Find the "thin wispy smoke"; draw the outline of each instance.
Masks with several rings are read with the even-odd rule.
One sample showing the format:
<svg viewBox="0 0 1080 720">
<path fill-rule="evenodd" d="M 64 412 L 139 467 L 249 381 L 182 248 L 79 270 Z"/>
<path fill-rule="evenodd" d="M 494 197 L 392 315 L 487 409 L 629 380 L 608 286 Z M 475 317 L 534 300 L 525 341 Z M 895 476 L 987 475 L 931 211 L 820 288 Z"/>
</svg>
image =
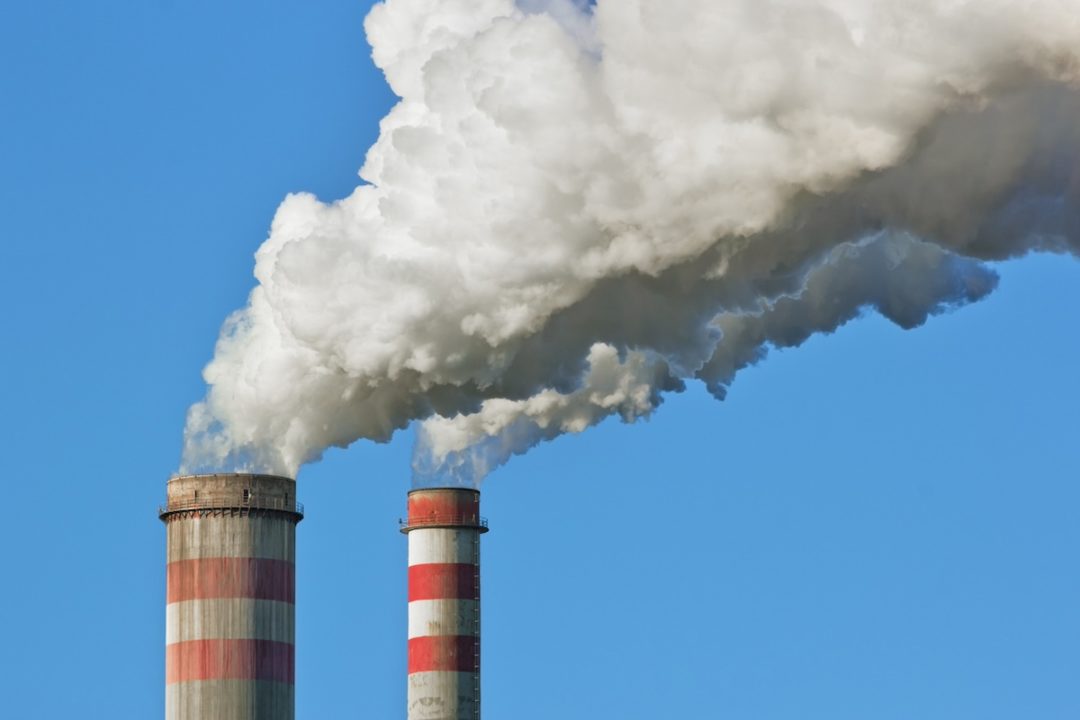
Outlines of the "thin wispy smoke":
<svg viewBox="0 0 1080 720">
<path fill-rule="evenodd" d="M 365 24 L 374 59 L 401 100 L 389 113 L 359 175 L 364 181 L 348 198 L 327 204 L 305 193 L 286 197 L 256 258 L 257 284 L 246 307 L 228 319 L 205 375 L 209 394 L 189 411 L 183 470 L 247 468 L 290 474 L 331 446 L 383 439 L 419 420 L 414 470 L 419 482 L 472 484 L 513 455 L 566 432 L 579 432 L 613 414 L 629 422 L 655 411 L 664 394 L 697 379 L 721 398 L 740 369 L 761 359 L 770 347 L 791 347 L 873 309 L 906 329 L 992 292 L 998 278 L 985 264 L 1035 251 L 1080 254 L 1080 0 L 744 0 L 600 0 L 593 5 L 563 0 L 390 0 L 374 7 Z"/>
</svg>

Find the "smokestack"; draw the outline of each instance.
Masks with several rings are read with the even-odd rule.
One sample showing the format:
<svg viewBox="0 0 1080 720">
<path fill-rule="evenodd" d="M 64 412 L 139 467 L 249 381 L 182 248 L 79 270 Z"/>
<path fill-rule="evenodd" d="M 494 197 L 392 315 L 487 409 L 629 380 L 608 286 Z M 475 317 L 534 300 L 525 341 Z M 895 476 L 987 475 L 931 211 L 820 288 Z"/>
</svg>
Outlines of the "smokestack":
<svg viewBox="0 0 1080 720">
<path fill-rule="evenodd" d="M 408 519 L 401 529 L 408 537 L 408 720 L 475 720 L 480 718 L 480 534 L 487 532 L 487 523 L 479 515 L 479 492 L 471 489 L 437 488 L 416 490 L 408 494 Z"/>
<path fill-rule="evenodd" d="M 303 517 L 303 506 L 296 502 L 295 482 L 288 477 L 232 473 L 181 476 L 168 481 L 167 505 L 158 511 L 167 531 L 166 720 L 290 720 L 294 719 L 295 526 Z"/>
</svg>

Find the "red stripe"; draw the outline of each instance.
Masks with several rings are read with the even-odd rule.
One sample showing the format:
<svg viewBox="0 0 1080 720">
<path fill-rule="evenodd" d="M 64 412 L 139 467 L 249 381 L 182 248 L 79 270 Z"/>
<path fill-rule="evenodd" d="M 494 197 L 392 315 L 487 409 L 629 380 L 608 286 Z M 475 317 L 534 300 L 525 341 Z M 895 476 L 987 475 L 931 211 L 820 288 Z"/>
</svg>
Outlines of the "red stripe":
<svg viewBox="0 0 1080 720">
<path fill-rule="evenodd" d="M 188 641 L 166 645 L 166 684 L 181 682 L 224 679 L 255 680 L 265 680 L 294 684 L 294 649 L 293 644 L 262 640 L 219 640 Z"/>
<path fill-rule="evenodd" d="M 408 600 L 453 599 L 480 600 L 479 579 L 479 567 L 473 564 L 439 564 L 415 564 L 408 568 Z"/>
<path fill-rule="evenodd" d="M 436 524 L 440 523 L 455 524 L 470 524 L 474 525 L 479 523 L 479 494 L 473 491 L 466 490 L 436 489 L 435 490 L 415 491 L 408 495 L 408 520 L 410 525 Z"/>
<path fill-rule="evenodd" d="M 198 599 L 227 598 L 248 598 L 274 600 L 291 603 L 295 602 L 295 568 L 293 563 L 287 561 L 256 558 L 210 558 L 177 561 L 167 564 L 167 603 Z"/>
<path fill-rule="evenodd" d="M 479 638 L 470 636 L 427 636 L 408 639 L 408 674 L 432 671 L 479 672 Z"/>
</svg>

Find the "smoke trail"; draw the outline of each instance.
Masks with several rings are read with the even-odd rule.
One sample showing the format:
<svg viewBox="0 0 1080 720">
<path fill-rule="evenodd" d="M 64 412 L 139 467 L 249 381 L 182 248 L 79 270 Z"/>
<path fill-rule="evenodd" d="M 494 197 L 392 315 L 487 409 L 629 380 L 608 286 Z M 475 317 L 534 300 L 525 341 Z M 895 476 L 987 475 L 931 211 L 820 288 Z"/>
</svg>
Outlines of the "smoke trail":
<svg viewBox="0 0 1080 720">
<path fill-rule="evenodd" d="M 188 414 L 183 469 L 239 467 L 290 474 L 331 446 L 345 446 L 360 438 L 380 440 L 420 419 L 414 469 L 420 482 L 473 483 L 517 452 L 617 414 L 629 422 L 656 409 L 663 394 L 697 378 L 721 398 L 739 369 L 762 358 L 770 346 L 790 347 L 873 309 L 906 328 L 988 294 L 997 280 L 984 263 L 1038 251 L 1080 254 L 1080 0 L 909 0 L 762 0 L 722 3 L 699 0 L 521 0 L 388 0 L 373 9 L 365 25 L 376 62 L 401 100 L 387 117 L 360 173 L 365 183 L 343 200 L 326 204 L 305 193 L 286 197 L 256 258 L 256 286 L 246 307 L 228 319 L 205 375 L 210 391 Z"/>
<path fill-rule="evenodd" d="M 548 388 L 524 400 L 487 399 L 475 413 L 447 418 L 429 418 L 419 428 L 418 447 L 423 448 L 413 462 L 416 478 L 437 478 L 440 484 L 471 486 L 513 455 L 523 453 L 538 443 L 569 432 L 580 432 L 617 412 L 626 423 L 648 416 L 661 402 L 660 392 L 682 390 L 682 383 L 669 374 L 667 364 L 662 358 L 634 350 L 622 359 L 614 346 L 598 343 L 589 350 L 586 369 L 579 388 L 566 394 Z"/>
</svg>

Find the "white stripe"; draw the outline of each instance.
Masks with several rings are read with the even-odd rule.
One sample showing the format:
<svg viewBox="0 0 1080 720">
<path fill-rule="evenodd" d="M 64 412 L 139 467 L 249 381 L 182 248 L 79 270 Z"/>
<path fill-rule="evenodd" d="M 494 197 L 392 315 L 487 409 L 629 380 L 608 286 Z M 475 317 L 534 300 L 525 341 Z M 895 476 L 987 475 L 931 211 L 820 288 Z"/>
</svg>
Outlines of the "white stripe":
<svg viewBox="0 0 1080 720">
<path fill-rule="evenodd" d="M 211 720 L 231 720 L 256 717 L 260 720 L 292 720 L 294 716 L 295 692 L 293 684 L 253 680 L 203 680 L 169 684 L 165 688 L 166 709 L 165 720 L 188 720 L 192 718 Z"/>
<path fill-rule="evenodd" d="M 473 600 L 443 599 L 418 600 L 408 603 L 408 639 L 427 636 L 480 636 L 480 603 Z"/>
<path fill-rule="evenodd" d="M 241 598 L 191 600 L 167 604 L 167 644 L 196 640 L 215 639 L 252 639 L 278 641 L 293 644 L 295 635 L 295 608 L 293 604 L 270 600 Z"/>
<path fill-rule="evenodd" d="M 208 515 L 200 517 L 173 521 L 167 524 L 167 562 L 194 559 L 224 557 L 249 557 L 295 561 L 295 523 L 290 519 L 280 516 L 261 517 Z"/>
<path fill-rule="evenodd" d="M 408 720 L 444 720 L 448 718 L 472 718 L 480 716 L 480 691 L 477 673 L 432 671 L 409 674 L 408 679 L 407 710 Z"/>
<path fill-rule="evenodd" d="M 474 530 L 467 530 L 440 528 L 412 530 L 408 535 L 409 565 L 437 563 L 454 563 L 479 564 L 479 533 Z"/>
</svg>

